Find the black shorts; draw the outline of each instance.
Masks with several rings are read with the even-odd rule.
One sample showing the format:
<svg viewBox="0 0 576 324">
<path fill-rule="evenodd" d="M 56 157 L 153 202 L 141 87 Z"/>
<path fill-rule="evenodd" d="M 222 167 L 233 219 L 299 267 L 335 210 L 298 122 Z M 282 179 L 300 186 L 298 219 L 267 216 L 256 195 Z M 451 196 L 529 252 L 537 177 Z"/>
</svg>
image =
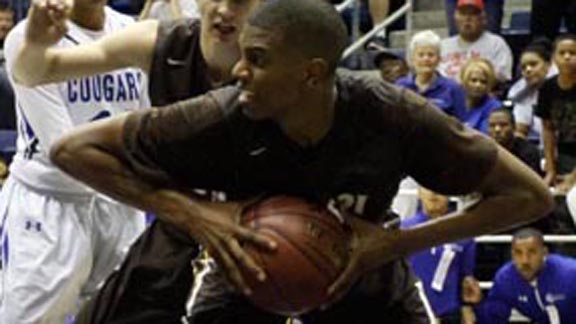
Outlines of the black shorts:
<svg viewBox="0 0 576 324">
<path fill-rule="evenodd" d="M 187 236 L 163 222 L 155 221 L 132 246 L 120 269 L 111 275 L 100 290 L 97 296 L 87 303 L 75 320 L 77 324 L 126 324 L 131 323 L 148 324 L 164 324 L 181 323 L 181 319 L 185 314 L 185 306 L 190 290 L 193 277 L 191 261 L 198 255 L 198 245 Z"/>
<path fill-rule="evenodd" d="M 303 324 L 348 324 L 352 323 L 373 324 L 389 323 L 400 324 L 430 324 L 430 319 L 422 302 L 419 291 L 416 287 L 414 277 L 411 270 L 405 260 L 399 260 L 363 278 L 342 301 L 335 304 L 325 311 L 315 311 L 299 317 Z M 235 295 L 226 300 L 218 300 L 215 307 L 195 313 L 186 319 L 188 324 L 282 324 L 287 323 L 286 318 L 267 313 L 250 304 L 248 300 L 239 295 Z"/>
<path fill-rule="evenodd" d="M 96 297 L 86 304 L 78 316 L 76 324 L 172 324 L 181 323 L 186 314 L 186 304 L 194 280 L 193 276 L 192 261 L 198 256 L 199 250 L 197 244 L 192 240 L 163 222 L 155 221 L 133 245 L 120 269 L 111 275 Z M 419 324 L 430 323 L 419 295 L 412 272 L 405 260 L 398 260 L 363 278 L 344 299 L 325 311 L 316 311 L 302 317 L 304 324 L 365 323 L 396 323 Z M 217 307 L 210 310 L 197 313 L 186 319 L 190 324 L 282 324 L 286 323 L 286 318 L 264 312 L 251 305 L 245 298 L 233 298 L 223 303 L 219 302 Z"/>
</svg>

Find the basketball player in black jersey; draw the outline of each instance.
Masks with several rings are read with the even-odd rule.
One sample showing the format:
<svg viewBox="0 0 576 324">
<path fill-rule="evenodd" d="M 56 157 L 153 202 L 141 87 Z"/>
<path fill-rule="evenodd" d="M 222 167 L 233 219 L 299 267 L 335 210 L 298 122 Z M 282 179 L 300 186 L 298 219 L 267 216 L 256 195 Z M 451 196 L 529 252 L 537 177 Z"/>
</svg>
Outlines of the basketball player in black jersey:
<svg viewBox="0 0 576 324">
<path fill-rule="evenodd" d="M 149 75 L 149 92 L 152 105 L 161 106 L 204 93 L 217 86 L 230 82 L 232 66 L 239 59 L 238 35 L 249 13 L 259 4 L 261 0 L 197 0 L 202 20 L 186 19 L 162 22 L 151 20 L 138 22 L 117 33 L 105 36 L 96 42 L 71 48 L 50 49 L 51 45 L 66 36 L 67 0 L 38 0 L 33 2 L 28 17 L 28 30 L 17 61 L 14 67 L 14 75 L 18 82 L 28 85 L 35 85 L 99 73 L 122 67 L 139 67 Z M 98 318 L 92 318 L 94 322 L 108 322 L 117 319 L 140 323 L 147 322 L 165 323 L 178 320 L 182 316 L 192 280 L 191 260 L 198 255 L 197 243 L 176 231 L 167 222 L 155 221 L 131 248 L 121 268 L 110 277 L 88 308 L 90 312 L 98 314 Z"/>
<path fill-rule="evenodd" d="M 297 0 L 270 0 L 258 8 L 241 34 L 242 59 L 233 68 L 241 86 L 223 88 L 200 97 L 169 106 L 115 118 L 82 127 L 62 139 L 54 148 L 51 156 L 55 164 L 74 177 L 119 200 L 156 213 L 210 250 L 218 265 L 196 282 L 198 290 L 188 308 L 189 323 L 280 323 L 283 319 L 263 312 L 250 305 L 242 295 L 251 293 L 241 274 L 242 267 L 266 278 L 261 268 L 242 250 L 240 242 L 274 248 L 274 244 L 237 224 L 242 199 L 264 193 L 284 193 L 311 196 L 326 202 L 339 201 L 355 234 L 351 258 L 347 267 L 328 291 L 332 299 L 327 308 L 303 315 L 304 323 L 427 323 L 410 271 L 402 257 L 419 250 L 444 243 L 496 231 L 543 216 L 552 208 L 550 193 L 539 177 L 491 140 L 440 113 L 423 98 L 374 78 L 350 72 L 336 72 L 336 66 L 346 42 L 346 32 L 338 15 L 331 6 L 321 1 Z M 408 230 L 385 229 L 380 225 L 387 220 L 386 211 L 401 178 L 410 175 L 426 187 L 443 194 L 456 195 L 477 192 L 483 196 L 478 203 L 454 214 Z M 192 198 L 184 192 L 197 187 L 227 192 L 233 200 L 225 203 L 213 203 Z"/>
</svg>

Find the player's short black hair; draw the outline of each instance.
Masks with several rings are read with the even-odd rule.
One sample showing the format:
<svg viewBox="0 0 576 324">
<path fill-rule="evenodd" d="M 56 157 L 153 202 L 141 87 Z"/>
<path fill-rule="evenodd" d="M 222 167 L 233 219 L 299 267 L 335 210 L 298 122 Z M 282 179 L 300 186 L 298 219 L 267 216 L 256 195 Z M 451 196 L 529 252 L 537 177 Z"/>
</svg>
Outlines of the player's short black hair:
<svg viewBox="0 0 576 324">
<path fill-rule="evenodd" d="M 537 239 L 543 246 L 544 244 L 544 239 L 543 235 L 541 231 L 535 228 L 529 227 L 524 228 L 520 229 L 513 234 L 512 243 L 513 243 L 518 240 L 525 239 L 533 237 Z"/>
<path fill-rule="evenodd" d="M 348 41 L 347 30 L 341 17 L 335 9 L 329 2 L 321 0 L 268 0 L 258 7 L 249 20 L 249 24 L 252 26 L 277 32 L 281 34 L 283 41 L 288 46 L 302 52 L 306 56 L 311 58 L 318 57 L 326 60 L 333 72 L 338 65 Z"/>
<path fill-rule="evenodd" d="M 490 115 L 497 113 L 503 113 L 507 115 L 512 125 L 515 125 L 515 119 L 511 109 L 505 106 L 501 106 L 495 109 L 490 112 Z"/>
</svg>

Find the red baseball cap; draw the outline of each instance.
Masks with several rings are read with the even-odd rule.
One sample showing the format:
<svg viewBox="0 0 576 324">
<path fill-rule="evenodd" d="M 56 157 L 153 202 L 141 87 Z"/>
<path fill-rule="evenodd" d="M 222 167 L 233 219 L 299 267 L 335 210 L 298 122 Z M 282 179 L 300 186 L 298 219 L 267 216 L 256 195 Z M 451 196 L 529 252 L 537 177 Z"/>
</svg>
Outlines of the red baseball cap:
<svg viewBox="0 0 576 324">
<path fill-rule="evenodd" d="M 458 0 L 457 4 L 457 8 L 463 8 L 461 7 L 469 6 L 474 7 L 481 11 L 485 10 L 484 9 L 484 4 L 483 0 Z"/>
</svg>

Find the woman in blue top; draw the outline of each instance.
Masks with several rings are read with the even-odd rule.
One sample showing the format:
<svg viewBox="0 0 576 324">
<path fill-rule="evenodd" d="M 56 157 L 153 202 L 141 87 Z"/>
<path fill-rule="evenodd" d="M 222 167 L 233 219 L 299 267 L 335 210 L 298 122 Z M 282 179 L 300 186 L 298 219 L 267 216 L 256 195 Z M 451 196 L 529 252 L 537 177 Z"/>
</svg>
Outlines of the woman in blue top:
<svg viewBox="0 0 576 324">
<path fill-rule="evenodd" d="M 488 122 L 491 111 L 501 106 L 501 102 L 493 97 L 490 93 L 496 82 L 496 78 L 493 66 L 488 60 L 481 58 L 475 58 L 469 60 L 462 68 L 460 74 L 460 78 L 463 86 L 466 92 L 466 109 L 462 121 L 468 126 L 486 134 L 488 133 Z"/>
<path fill-rule="evenodd" d="M 427 98 L 437 107 L 448 114 L 462 120 L 465 109 L 465 93 L 463 88 L 454 80 L 443 76 L 438 73 L 437 68 L 440 62 L 440 47 L 441 39 L 437 34 L 430 30 L 426 30 L 416 33 L 412 38 L 409 47 L 408 58 L 412 68 L 411 74 L 398 80 L 395 84 L 410 89 Z"/>
</svg>

